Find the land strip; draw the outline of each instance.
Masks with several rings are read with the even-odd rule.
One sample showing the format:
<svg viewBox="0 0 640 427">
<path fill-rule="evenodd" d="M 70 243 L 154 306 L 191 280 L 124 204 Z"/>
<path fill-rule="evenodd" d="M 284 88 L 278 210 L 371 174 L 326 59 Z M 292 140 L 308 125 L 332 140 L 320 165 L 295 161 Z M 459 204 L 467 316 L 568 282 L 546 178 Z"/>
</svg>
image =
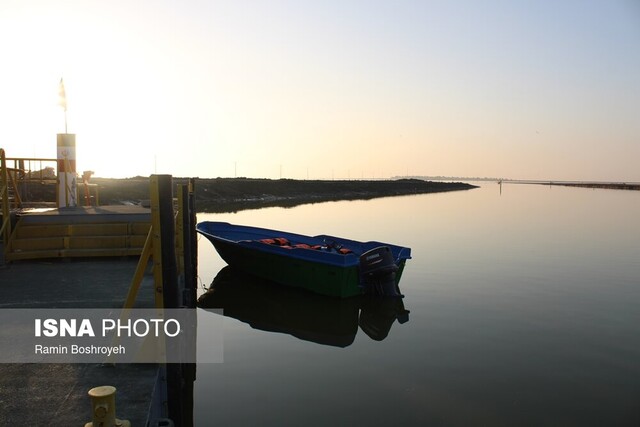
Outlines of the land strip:
<svg viewBox="0 0 640 427">
<path fill-rule="evenodd" d="M 503 183 L 528 184 L 575 187 L 597 189 L 606 189 L 623 190 L 640 191 L 640 183 L 612 182 L 564 181 L 536 181 L 514 180 L 504 180 Z"/>
<path fill-rule="evenodd" d="M 288 207 L 303 204 L 329 201 L 367 199 L 392 196 L 465 190 L 477 187 L 469 184 L 457 182 L 434 182 L 415 179 L 383 180 L 313 180 L 229 178 L 201 179 L 196 180 L 196 202 L 199 212 L 228 212 L 274 206 L 283 206 Z M 98 185 L 100 205 L 128 203 L 140 203 L 149 199 L 149 180 L 146 176 L 122 179 L 104 178 L 93 178 L 90 183 Z M 32 200 L 55 200 L 55 188 L 30 189 L 28 197 Z M 176 184 L 185 183 L 188 178 L 173 178 Z M 45 190 L 52 194 L 42 194 Z M 81 200 L 84 194 L 79 194 Z"/>
</svg>

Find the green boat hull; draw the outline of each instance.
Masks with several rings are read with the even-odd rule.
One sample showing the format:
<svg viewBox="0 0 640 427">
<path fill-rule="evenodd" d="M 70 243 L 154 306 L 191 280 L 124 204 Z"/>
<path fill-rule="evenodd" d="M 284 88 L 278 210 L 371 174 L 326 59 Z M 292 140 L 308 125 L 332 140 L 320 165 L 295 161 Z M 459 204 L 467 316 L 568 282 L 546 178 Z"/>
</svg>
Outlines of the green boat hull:
<svg viewBox="0 0 640 427">
<path fill-rule="evenodd" d="M 213 243 L 223 260 L 233 267 L 249 273 L 284 285 L 301 288 L 320 294 L 341 298 L 351 297 L 364 294 L 364 290 L 360 285 L 360 274 L 357 266 L 342 267 L 297 259 L 293 259 L 276 254 L 258 251 L 247 251 L 231 243 L 215 241 Z M 395 277 L 396 285 L 398 285 L 405 265 L 405 260 L 400 260 Z"/>
</svg>

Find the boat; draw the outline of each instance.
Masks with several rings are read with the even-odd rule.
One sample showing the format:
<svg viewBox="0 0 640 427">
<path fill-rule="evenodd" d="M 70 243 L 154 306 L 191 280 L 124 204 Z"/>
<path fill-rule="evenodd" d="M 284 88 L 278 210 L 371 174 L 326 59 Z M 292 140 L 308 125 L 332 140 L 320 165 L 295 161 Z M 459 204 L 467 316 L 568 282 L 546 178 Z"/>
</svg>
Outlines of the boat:
<svg viewBox="0 0 640 427">
<path fill-rule="evenodd" d="M 220 256 L 227 264 L 237 269 L 268 280 L 293 287 L 299 287 L 319 294 L 341 298 L 345 298 L 364 294 L 372 294 L 393 297 L 403 297 L 398 286 L 407 259 L 411 259 L 411 248 L 375 241 L 362 242 L 328 235 L 308 236 L 288 232 L 222 222 L 206 221 L 197 224 L 196 230 L 210 240 Z"/>
<path fill-rule="evenodd" d="M 318 344 L 343 348 L 351 345 L 354 341 L 359 329 L 375 341 L 382 341 L 387 337 L 396 321 L 401 325 L 409 321 L 409 310 L 405 310 L 403 298 L 379 298 L 375 296 L 365 295 L 342 299 L 330 298 L 297 288 L 284 286 L 237 270 L 230 266 L 225 266 L 218 273 L 205 293 L 198 298 L 197 306 L 202 309 L 221 309 L 225 317 L 233 318 L 249 325 L 254 329 L 268 332 L 287 334 L 300 340 Z"/>
</svg>

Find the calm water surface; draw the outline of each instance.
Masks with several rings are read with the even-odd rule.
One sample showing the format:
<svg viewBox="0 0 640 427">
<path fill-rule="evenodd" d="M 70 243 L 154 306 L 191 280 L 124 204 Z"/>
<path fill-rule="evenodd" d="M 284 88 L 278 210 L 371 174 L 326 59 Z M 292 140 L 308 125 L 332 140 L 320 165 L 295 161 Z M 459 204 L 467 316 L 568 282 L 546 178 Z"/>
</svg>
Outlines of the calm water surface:
<svg viewBox="0 0 640 427">
<path fill-rule="evenodd" d="M 400 286 L 410 315 L 407 323 L 394 322 L 386 338 L 376 341 L 356 326 L 358 310 L 324 303 L 319 307 L 304 300 L 252 301 L 239 311 L 246 317 L 252 310 L 268 324 L 275 313 L 293 313 L 291 319 L 280 315 L 296 331 L 295 310 L 304 312 L 300 322 L 309 322 L 308 314 L 316 312 L 319 334 L 354 332 L 341 347 L 322 344 L 287 333 L 266 332 L 230 316 L 224 318 L 224 363 L 198 365 L 194 410 L 198 425 L 306 425 L 551 426 L 640 426 L 640 193 L 525 185 L 504 185 L 500 195 L 498 184 L 490 183 L 472 191 L 308 205 L 288 209 L 272 208 L 228 214 L 200 214 L 197 220 L 218 220 L 285 230 L 306 234 L 332 234 L 360 240 L 379 240 L 411 247 L 413 259 L 408 261 Z M 200 279 L 207 288 L 225 265 L 205 238 L 199 239 Z M 333 318 L 332 312 L 346 313 L 342 325 L 324 328 Z"/>
</svg>

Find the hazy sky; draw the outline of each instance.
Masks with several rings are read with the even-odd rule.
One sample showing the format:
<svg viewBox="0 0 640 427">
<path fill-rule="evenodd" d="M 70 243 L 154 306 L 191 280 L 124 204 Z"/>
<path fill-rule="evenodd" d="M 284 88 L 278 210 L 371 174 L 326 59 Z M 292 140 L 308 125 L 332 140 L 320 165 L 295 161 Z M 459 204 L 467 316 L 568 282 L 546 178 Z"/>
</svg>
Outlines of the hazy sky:
<svg viewBox="0 0 640 427">
<path fill-rule="evenodd" d="M 64 130 L 63 110 L 56 105 L 59 79 L 64 76 L 67 97 L 69 132 L 77 134 L 78 171 L 93 169 L 99 177 L 123 177 L 161 173 L 198 177 L 237 176 L 277 178 L 378 178 L 396 175 L 445 175 L 548 179 L 640 181 L 640 0 L 369 1 L 115 0 L 0 0 L 0 75 L 3 86 L 0 108 L 0 144 L 10 156 L 56 157 L 56 133 Z"/>
</svg>

